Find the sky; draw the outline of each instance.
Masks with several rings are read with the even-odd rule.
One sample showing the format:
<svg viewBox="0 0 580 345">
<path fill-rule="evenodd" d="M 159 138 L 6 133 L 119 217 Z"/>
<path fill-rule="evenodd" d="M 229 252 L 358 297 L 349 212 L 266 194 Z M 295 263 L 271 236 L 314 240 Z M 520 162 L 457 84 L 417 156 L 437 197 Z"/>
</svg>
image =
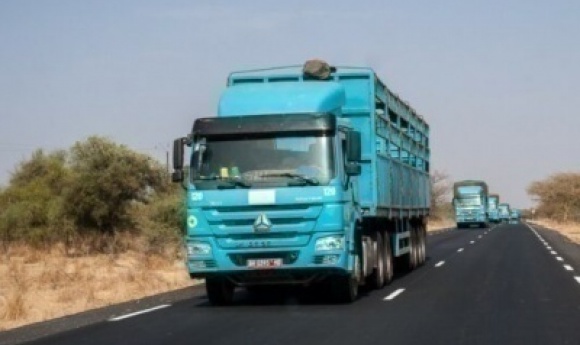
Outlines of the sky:
<svg viewBox="0 0 580 345">
<path fill-rule="evenodd" d="M 65 148 L 92 135 L 101 135 L 163 161 L 174 139 L 188 133 L 195 118 L 215 115 L 228 72 L 243 69 L 302 64 L 306 59 L 321 58 L 334 65 L 371 66 L 388 87 L 412 105 L 431 126 L 432 169 L 447 173 L 451 180 L 482 179 L 507 202 L 517 207 L 531 207 L 533 202 L 525 191 L 530 183 L 558 172 L 580 171 L 580 2 L 575 0 L 517 0 L 315 1 L 251 1 L 51 0 L 1 0 L 0 5 L 0 185 L 6 186 L 15 167 L 38 147 L 48 151 Z"/>
</svg>

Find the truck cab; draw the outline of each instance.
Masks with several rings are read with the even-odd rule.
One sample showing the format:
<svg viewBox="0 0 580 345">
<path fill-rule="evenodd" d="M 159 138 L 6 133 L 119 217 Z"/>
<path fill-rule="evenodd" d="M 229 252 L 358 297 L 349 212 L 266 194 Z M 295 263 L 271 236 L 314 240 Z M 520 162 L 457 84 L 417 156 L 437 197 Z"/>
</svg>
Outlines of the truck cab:
<svg viewBox="0 0 580 345">
<path fill-rule="evenodd" d="M 508 203 L 500 203 L 498 207 L 498 209 L 499 219 L 501 223 L 507 223 L 509 222 L 511 213 L 510 206 Z"/>
<path fill-rule="evenodd" d="M 520 210 L 516 209 L 511 209 L 510 212 L 509 223 L 512 224 L 518 224 L 520 221 L 521 215 Z"/>
<path fill-rule="evenodd" d="M 499 212 L 498 207 L 500 200 L 500 198 L 498 194 L 490 194 L 488 198 L 488 211 L 489 221 L 493 223 L 499 223 Z"/>
<path fill-rule="evenodd" d="M 488 189 L 487 185 L 484 181 L 474 180 L 463 180 L 454 183 L 453 191 L 454 195 L 453 202 L 455 213 L 457 228 L 466 228 L 475 225 L 481 227 L 487 227 L 488 223 Z"/>
</svg>

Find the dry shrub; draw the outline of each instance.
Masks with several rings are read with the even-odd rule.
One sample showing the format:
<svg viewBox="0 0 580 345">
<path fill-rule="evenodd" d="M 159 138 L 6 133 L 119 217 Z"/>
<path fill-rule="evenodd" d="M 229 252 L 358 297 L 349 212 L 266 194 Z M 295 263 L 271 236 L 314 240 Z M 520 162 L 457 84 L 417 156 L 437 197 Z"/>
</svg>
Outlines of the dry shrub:
<svg viewBox="0 0 580 345">
<path fill-rule="evenodd" d="M 165 248 L 159 248 L 153 252 L 143 251 L 143 244 L 149 241 L 127 233 L 120 233 L 117 237 L 114 248 L 110 246 L 107 254 L 93 252 L 101 240 L 98 236 L 87 239 L 75 239 L 80 248 L 67 247 L 62 245 L 51 248 L 37 249 L 19 245 L 11 246 L 7 259 L 0 262 L 0 329 L 7 329 L 27 324 L 143 297 L 192 285 L 182 261 L 178 257 L 183 249 L 179 246 L 169 246 Z M 34 302 L 42 299 L 41 305 Z"/>
<path fill-rule="evenodd" d="M 533 223 L 542 226 L 558 231 L 560 233 L 576 243 L 580 244 L 580 223 L 572 222 L 559 222 L 554 220 L 546 219 L 541 219 L 539 220 L 534 220 Z"/>
<path fill-rule="evenodd" d="M 27 280 L 27 272 L 26 267 L 21 258 L 9 260 L 7 266 L 7 271 L 5 275 L 6 281 L 0 287 L 0 319 L 7 321 L 9 321 L 21 319 L 27 316 L 26 300 L 29 287 Z"/>
<path fill-rule="evenodd" d="M 430 219 L 428 223 L 427 230 L 428 231 L 435 231 L 447 228 L 454 228 L 456 225 L 454 221 L 449 219 L 440 219 L 434 220 Z"/>
<path fill-rule="evenodd" d="M 12 291 L 5 297 L 0 295 L 0 319 L 6 321 L 10 321 L 17 320 L 25 318 L 27 314 L 26 310 L 25 301 L 25 295 L 17 291 Z M 0 330 L 2 329 L 0 326 Z"/>
</svg>

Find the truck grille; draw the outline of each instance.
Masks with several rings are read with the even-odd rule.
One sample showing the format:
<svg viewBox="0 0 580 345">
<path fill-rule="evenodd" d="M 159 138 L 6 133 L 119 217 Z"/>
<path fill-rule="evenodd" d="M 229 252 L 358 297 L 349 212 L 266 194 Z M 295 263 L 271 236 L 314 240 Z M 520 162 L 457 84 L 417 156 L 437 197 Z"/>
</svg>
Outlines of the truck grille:
<svg viewBox="0 0 580 345">
<path fill-rule="evenodd" d="M 301 233 L 313 231 L 317 219 L 322 210 L 322 205 L 298 205 L 254 206 L 226 207 L 218 207 L 204 210 L 204 215 L 208 222 L 214 234 L 219 235 L 253 234 L 257 231 L 254 228 L 254 224 L 261 215 L 265 215 L 270 223 L 270 227 L 266 233 Z"/>
</svg>

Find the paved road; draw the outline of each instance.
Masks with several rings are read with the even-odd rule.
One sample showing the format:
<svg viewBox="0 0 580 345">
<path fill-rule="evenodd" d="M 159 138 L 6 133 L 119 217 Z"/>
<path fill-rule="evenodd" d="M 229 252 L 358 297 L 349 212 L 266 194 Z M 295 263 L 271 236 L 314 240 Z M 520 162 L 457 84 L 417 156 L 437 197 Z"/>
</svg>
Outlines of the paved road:
<svg viewBox="0 0 580 345">
<path fill-rule="evenodd" d="M 236 305 L 231 307 L 210 307 L 203 293 L 197 289 L 192 297 L 144 314 L 99 323 L 37 340 L 30 344 L 205 344 L 334 344 L 495 344 L 580 344 L 580 277 L 580 267 L 576 267 L 550 245 L 538 231 L 524 224 L 498 226 L 492 229 L 453 230 L 429 236 L 427 264 L 415 271 L 399 277 L 390 285 L 381 290 L 366 293 L 355 303 L 348 305 L 319 304 L 299 301 L 293 292 L 265 299 L 255 299 L 242 292 L 237 295 Z"/>
</svg>

